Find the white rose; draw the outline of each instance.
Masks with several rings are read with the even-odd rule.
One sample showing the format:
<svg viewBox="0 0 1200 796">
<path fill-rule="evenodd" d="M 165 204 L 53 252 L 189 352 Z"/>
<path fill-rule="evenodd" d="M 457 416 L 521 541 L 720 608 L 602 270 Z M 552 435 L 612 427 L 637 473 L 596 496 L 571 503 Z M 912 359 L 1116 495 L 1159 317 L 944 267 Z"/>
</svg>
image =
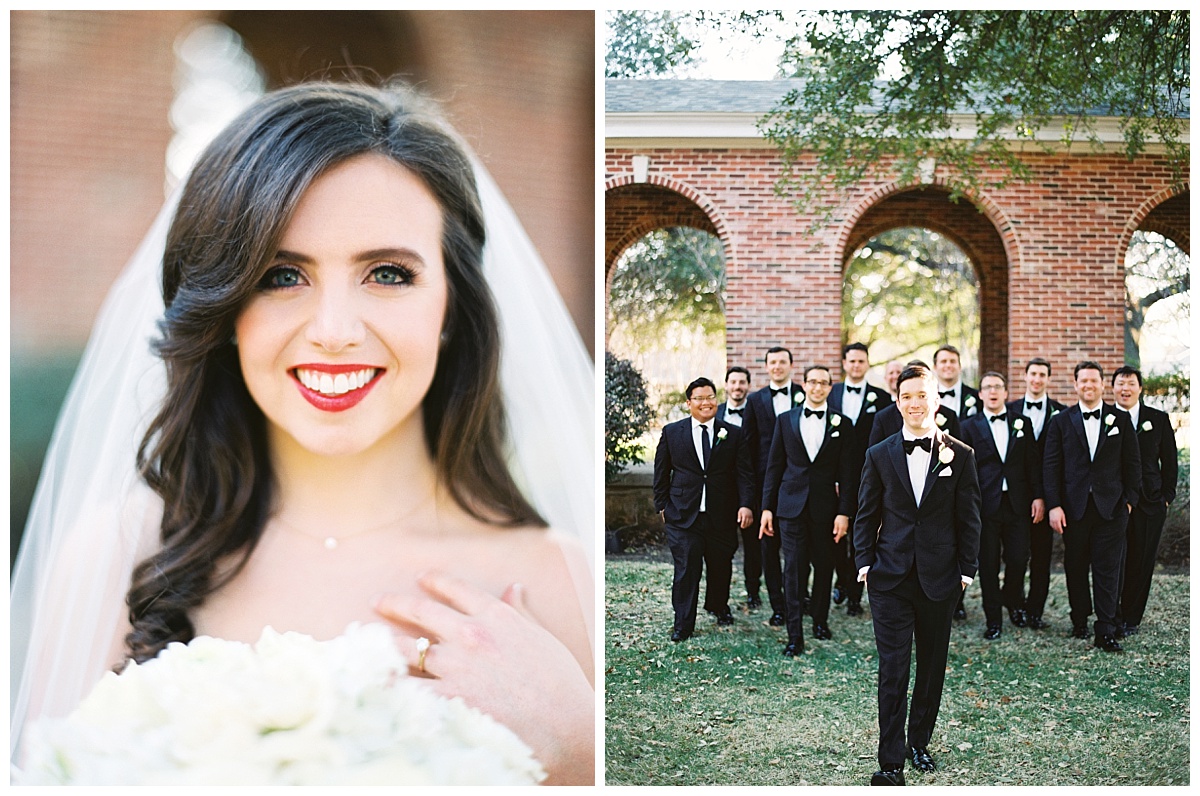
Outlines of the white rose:
<svg viewBox="0 0 1200 796">
<path fill-rule="evenodd" d="M 716 437 L 717 441 L 723 441 L 727 436 L 727 429 L 723 428 L 718 430 Z"/>
<path fill-rule="evenodd" d="M 830 422 L 832 426 L 836 427 L 840 425 L 841 421 L 841 416 L 836 414 L 831 415 Z"/>
<path fill-rule="evenodd" d="M 1021 430 L 1024 426 L 1024 422 L 1023 418 L 1018 418 L 1014 420 L 1013 425 L 1014 430 Z"/>
<path fill-rule="evenodd" d="M 1150 431 L 1152 428 L 1152 423 L 1148 420 L 1143 422 L 1142 427 L 1142 431 Z"/>
<path fill-rule="evenodd" d="M 877 397 L 875 393 L 868 391 L 866 400 L 869 404 L 875 402 Z"/>
<path fill-rule="evenodd" d="M 939 449 L 938 460 L 941 464 L 948 465 L 954 460 L 954 452 L 949 446 L 944 446 Z"/>
<path fill-rule="evenodd" d="M 793 402 L 796 406 L 800 404 L 804 401 L 804 396 L 799 392 L 795 392 L 793 395 Z"/>
<path fill-rule="evenodd" d="M 935 414 L 935 420 L 936 424 L 940 427 L 945 425 L 946 421 L 945 416 L 939 413 Z"/>
<path fill-rule="evenodd" d="M 965 400 L 965 405 L 969 408 L 974 406 L 976 402 L 974 396 L 968 395 Z"/>
<path fill-rule="evenodd" d="M 1107 415 L 1104 419 L 1105 426 L 1112 426 L 1114 422 L 1115 418 L 1113 415 Z"/>
</svg>

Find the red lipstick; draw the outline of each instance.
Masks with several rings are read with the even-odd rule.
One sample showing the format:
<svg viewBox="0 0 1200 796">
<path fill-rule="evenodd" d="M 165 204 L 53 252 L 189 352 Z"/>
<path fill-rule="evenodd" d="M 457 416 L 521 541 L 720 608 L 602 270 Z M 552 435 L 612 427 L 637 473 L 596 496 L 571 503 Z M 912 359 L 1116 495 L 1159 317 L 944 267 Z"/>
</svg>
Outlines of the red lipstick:
<svg viewBox="0 0 1200 796">
<path fill-rule="evenodd" d="M 352 408 L 365 398 L 384 372 L 383 368 L 360 364 L 340 364 L 310 363 L 294 367 L 289 372 L 301 395 L 314 406 L 322 411 L 339 412 Z"/>
</svg>

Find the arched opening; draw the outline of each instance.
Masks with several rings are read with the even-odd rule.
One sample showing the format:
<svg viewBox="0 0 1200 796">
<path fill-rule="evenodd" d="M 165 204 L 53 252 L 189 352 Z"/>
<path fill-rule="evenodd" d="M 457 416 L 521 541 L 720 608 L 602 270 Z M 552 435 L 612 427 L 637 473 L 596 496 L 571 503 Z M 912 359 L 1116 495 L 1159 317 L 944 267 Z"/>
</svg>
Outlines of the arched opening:
<svg viewBox="0 0 1200 796">
<path fill-rule="evenodd" d="M 973 265 L 964 251 L 946 236 L 924 227 L 897 227 L 874 236 L 853 252 L 845 267 L 842 299 L 843 343 L 860 342 L 870 347 L 873 381 L 883 385 L 885 365 L 892 360 L 921 359 L 932 365 L 935 350 L 946 342 L 962 351 L 963 379 L 968 383 L 977 383 L 979 372 L 978 352 L 980 337 L 979 308 L 979 285 Z"/>
<path fill-rule="evenodd" d="M 1187 373 L 1190 354 L 1190 278 L 1189 191 L 1168 199 L 1152 209 L 1131 236 L 1125 251 L 1125 362 L 1149 374 Z"/>
</svg>

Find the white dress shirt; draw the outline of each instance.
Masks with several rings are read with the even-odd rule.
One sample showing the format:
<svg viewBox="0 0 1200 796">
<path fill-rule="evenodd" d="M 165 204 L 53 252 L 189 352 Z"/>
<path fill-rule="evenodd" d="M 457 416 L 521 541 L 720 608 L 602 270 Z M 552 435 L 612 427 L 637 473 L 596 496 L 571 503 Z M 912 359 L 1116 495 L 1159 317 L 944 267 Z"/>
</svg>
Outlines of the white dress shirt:
<svg viewBox="0 0 1200 796">
<path fill-rule="evenodd" d="M 799 426 L 801 437 L 810 461 L 815 460 L 820 450 L 824 437 L 826 418 L 825 414 L 819 417 L 815 415 L 804 416 L 804 408 L 817 412 L 828 413 L 828 404 L 817 407 L 810 406 L 806 403 L 802 405 L 800 422 Z"/>
<path fill-rule="evenodd" d="M 1007 421 L 993 421 L 992 418 L 997 416 L 1001 413 L 992 413 L 985 409 L 984 416 L 988 423 L 1000 459 L 1003 465 L 1006 460 L 1009 437 L 1009 427 Z M 1002 491 L 1007 491 L 1007 481 L 1005 477 L 1002 480 Z"/>
<path fill-rule="evenodd" d="M 728 423 L 735 426 L 742 427 L 744 418 L 744 412 L 748 402 L 744 401 L 739 405 L 734 405 L 730 402 L 727 402 L 724 420 Z M 730 409 L 742 410 L 742 414 L 730 414 Z"/>
<path fill-rule="evenodd" d="M 715 424 L 713 419 L 702 424 L 692 418 L 692 434 L 695 448 L 698 460 L 701 463 L 702 469 L 706 469 L 704 463 L 701 427 L 707 427 L 709 435 L 710 451 L 710 456 L 713 447 L 716 442 L 714 431 Z M 706 511 L 706 485 L 702 489 L 702 493 L 699 511 L 703 512 Z"/>
<path fill-rule="evenodd" d="M 1136 433 L 1140 415 L 1140 401 L 1129 410 L 1124 409 L 1118 405 L 1115 407 L 1120 411 L 1126 412 L 1129 416 L 1133 427 Z"/>
<path fill-rule="evenodd" d="M 1040 439 L 1049 410 L 1049 400 L 1048 395 L 1044 394 L 1040 399 L 1036 399 L 1028 393 L 1026 393 L 1022 402 L 1020 413 L 1028 417 L 1031 423 L 1035 439 Z M 1032 403 L 1040 401 L 1041 407 L 1036 409 L 1031 409 L 1026 406 L 1026 403 Z"/>
<path fill-rule="evenodd" d="M 1099 418 L 1085 418 L 1083 424 L 1089 447 L 1090 458 L 1094 460 L 1095 455 L 1101 430 L 1101 422 Z M 1100 409 L 1102 414 L 1103 401 L 1094 407 L 1085 407 L 1081 402 L 1079 405 L 1081 412 L 1090 412 Z"/>
<path fill-rule="evenodd" d="M 792 408 L 792 386 L 790 382 L 785 385 L 786 392 L 772 395 L 772 402 L 775 414 L 777 416 L 786 412 Z M 769 385 L 771 389 L 777 389 L 775 384 Z"/>
<path fill-rule="evenodd" d="M 961 402 L 963 397 L 962 384 L 961 379 L 950 387 L 944 387 L 939 384 L 938 387 L 940 404 L 946 407 L 953 412 L 956 416 L 960 415 Z M 953 396 L 940 397 L 940 393 L 950 390 L 954 392 Z"/>
<path fill-rule="evenodd" d="M 841 414 L 845 415 L 856 426 L 866 397 L 867 386 L 866 379 L 857 383 L 853 383 L 848 380 L 844 382 L 842 397 L 842 407 Z M 850 392 L 849 387 L 859 388 L 860 392 Z"/>
</svg>

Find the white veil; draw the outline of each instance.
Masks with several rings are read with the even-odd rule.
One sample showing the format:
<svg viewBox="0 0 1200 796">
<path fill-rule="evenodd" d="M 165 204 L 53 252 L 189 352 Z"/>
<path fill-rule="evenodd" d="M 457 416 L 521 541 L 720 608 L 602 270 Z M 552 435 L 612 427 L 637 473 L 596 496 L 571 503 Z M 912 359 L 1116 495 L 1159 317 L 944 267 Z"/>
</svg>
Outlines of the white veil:
<svg viewBox="0 0 1200 796">
<path fill-rule="evenodd" d="M 165 206 L 104 303 L 59 418 L 42 470 L 11 582 L 10 627 L 10 757 L 14 761 L 25 722 L 40 715 L 64 715 L 83 698 L 116 658 L 126 625 L 124 600 L 134 566 L 157 547 L 162 504 L 135 473 L 135 451 L 165 391 L 165 368 L 150 347 L 163 306 L 159 280 L 165 239 L 178 197 L 178 190 Z M 503 344 L 500 379 L 509 421 L 511 469 L 533 504 L 555 529 L 578 538 L 586 557 L 587 568 L 572 572 L 594 649 L 594 382 L 592 362 L 546 269 L 516 216 L 484 168 L 475 163 L 488 234 L 483 267 L 499 308 Z M 536 389 L 529 389 L 530 374 L 536 374 Z"/>
</svg>

